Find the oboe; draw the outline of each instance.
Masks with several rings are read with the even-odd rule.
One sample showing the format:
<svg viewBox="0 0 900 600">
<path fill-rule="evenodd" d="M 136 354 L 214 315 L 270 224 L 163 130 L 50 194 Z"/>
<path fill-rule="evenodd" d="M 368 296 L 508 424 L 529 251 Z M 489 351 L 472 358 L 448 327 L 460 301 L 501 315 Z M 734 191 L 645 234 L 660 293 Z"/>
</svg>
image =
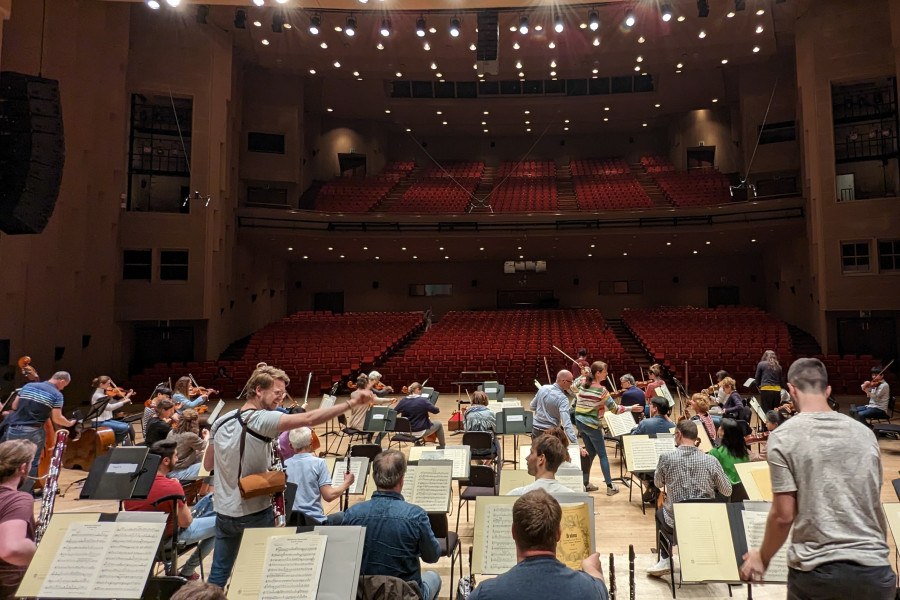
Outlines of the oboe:
<svg viewBox="0 0 900 600">
<path fill-rule="evenodd" d="M 284 494 L 282 490 L 274 494 L 272 498 L 272 502 L 274 513 L 276 527 L 284 527 L 286 523 Z M 285 471 L 283 459 L 280 450 L 277 436 L 272 443 L 272 455 L 273 457 L 271 470 Z"/>
<path fill-rule="evenodd" d="M 57 432 L 56 441 L 47 476 L 43 485 L 42 500 L 39 518 L 35 531 L 35 543 L 39 543 L 47 528 L 51 519 L 58 490 L 58 477 L 60 472 L 62 457 L 65 450 L 69 433 L 65 428 Z"/>
<path fill-rule="evenodd" d="M 344 493 L 344 506 L 343 510 L 347 510 L 349 507 L 349 486 Z M 346 457 L 345 468 L 345 474 L 350 473 L 350 457 L 349 453 Z"/>
<path fill-rule="evenodd" d="M 616 600 L 616 580 L 615 575 L 614 554 L 610 552 L 609 559 L 609 588 L 608 588 L 610 600 Z"/>
<path fill-rule="evenodd" d="M 635 600 L 635 557 L 634 546 L 630 544 L 629 549 L 629 584 L 630 600 Z"/>
</svg>

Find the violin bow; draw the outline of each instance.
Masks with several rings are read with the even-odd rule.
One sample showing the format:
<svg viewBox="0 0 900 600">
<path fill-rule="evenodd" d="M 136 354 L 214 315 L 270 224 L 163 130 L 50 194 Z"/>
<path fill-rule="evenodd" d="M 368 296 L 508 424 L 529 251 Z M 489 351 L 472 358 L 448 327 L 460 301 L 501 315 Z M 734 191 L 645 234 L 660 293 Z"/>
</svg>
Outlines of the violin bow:
<svg viewBox="0 0 900 600">
<path fill-rule="evenodd" d="M 573 363 L 578 362 L 562 350 L 553 344 L 552 347 L 553 348 L 559 352 L 569 360 L 573 362 Z"/>
<path fill-rule="evenodd" d="M 553 381 L 550 375 L 547 358 L 545 356 L 544 358 L 545 368 L 548 379 L 548 383 L 552 385 Z"/>
<path fill-rule="evenodd" d="M 304 401 L 300 408 L 305 409 L 308 404 L 308 396 L 312 378 L 314 372 L 309 372 L 307 384 L 305 393 L 304 397 Z"/>
</svg>

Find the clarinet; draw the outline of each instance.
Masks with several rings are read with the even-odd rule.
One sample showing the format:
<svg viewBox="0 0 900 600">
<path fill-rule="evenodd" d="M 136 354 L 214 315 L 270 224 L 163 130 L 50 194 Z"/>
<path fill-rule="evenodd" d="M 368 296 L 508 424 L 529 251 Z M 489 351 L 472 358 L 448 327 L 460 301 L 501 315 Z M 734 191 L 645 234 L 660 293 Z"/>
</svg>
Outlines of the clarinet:
<svg viewBox="0 0 900 600">
<path fill-rule="evenodd" d="M 344 510 L 347 510 L 349 507 L 349 486 L 344 493 Z M 350 473 L 350 457 L 349 452 L 346 457 L 345 468 L 345 473 Z"/>
<path fill-rule="evenodd" d="M 630 596 L 630 600 L 635 600 L 635 557 L 634 546 L 630 544 L 629 549 L 629 578 Z"/>
<path fill-rule="evenodd" d="M 58 490 L 58 479 L 63 455 L 66 448 L 69 430 L 63 429 L 57 432 L 56 441 L 47 476 L 43 485 L 41 506 L 38 523 L 35 530 L 35 543 L 39 544 L 42 537 L 45 533 L 51 519 Z"/>
<path fill-rule="evenodd" d="M 609 596 L 610 600 L 616 600 L 616 595 L 617 591 L 616 584 L 615 571 L 614 558 L 614 554 L 610 552 L 609 559 Z"/>
<path fill-rule="evenodd" d="M 286 516 L 284 494 L 283 490 L 274 494 L 272 498 L 272 503 L 275 519 L 275 527 L 284 527 L 286 524 Z M 280 450 L 277 436 L 272 443 L 272 470 L 285 471 L 284 462 Z"/>
</svg>

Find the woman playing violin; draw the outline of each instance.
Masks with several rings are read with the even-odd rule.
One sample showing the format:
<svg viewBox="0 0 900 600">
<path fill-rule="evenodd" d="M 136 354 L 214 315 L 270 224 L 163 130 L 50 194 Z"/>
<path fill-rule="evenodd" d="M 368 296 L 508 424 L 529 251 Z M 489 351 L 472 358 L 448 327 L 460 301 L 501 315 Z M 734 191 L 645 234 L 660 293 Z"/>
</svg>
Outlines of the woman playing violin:
<svg viewBox="0 0 900 600">
<path fill-rule="evenodd" d="M 370 390 L 379 398 L 393 392 L 393 388 L 391 386 L 387 386 L 381 382 L 382 375 L 377 371 L 373 371 L 368 376 L 368 385 Z"/>
<path fill-rule="evenodd" d="M 156 406 L 159 401 L 165 399 L 171 401 L 172 395 L 172 390 L 164 385 L 159 385 L 154 391 L 150 399 L 145 402 L 145 406 L 142 418 L 142 429 L 146 437 L 150 420 L 156 416 Z"/>
<path fill-rule="evenodd" d="M 132 389 L 126 392 L 120 388 L 115 388 L 110 377 L 102 374 L 92 381 L 92 386 L 95 390 L 91 398 L 91 406 L 108 401 L 105 408 L 98 418 L 98 426 L 111 428 L 114 432 L 116 444 L 120 445 L 128 437 L 131 445 L 135 445 L 135 433 L 131 424 L 114 419 L 113 412 L 126 405 L 131 403 L 131 398 L 134 393 Z"/>
<path fill-rule="evenodd" d="M 645 399 L 648 401 L 658 394 L 654 391 L 658 388 L 666 384 L 662 377 L 662 367 L 658 364 L 654 364 L 649 367 L 648 372 L 649 380 L 644 387 L 644 391 Z"/>
<path fill-rule="evenodd" d="M 706 391 L 692 394 L 690 405 L 695 414 L 691 419 L 697 422 L 704 427 L 711 442 L 716 446 L 717 432 L 717 425 L 709 413 L 711 401 Z"/>
<path fill-rule="evenodd" d="M 157 401 L 155 409 L 155 416 L 151 418 L 145 431 L 145 442 L 147 446 L 151 446 L 156 442 L 166 439 L 169 433 L 172 429 L 171 420 L 175 412 L 175 406 L 172 400 L 166 399 L 161 399 Z"/>
<path fill-rule="evenodd" d="M 199 394 L 192 398 L 191 395 L 192 382 L 190 377 L 185 376 L 178 379 L 174 386 L 174 394 L 172 398 L 176 405 L 179 413 L 186 408 L 196 408 L 204 403 L 208 401 L 208 396 Z"/>
</svg>

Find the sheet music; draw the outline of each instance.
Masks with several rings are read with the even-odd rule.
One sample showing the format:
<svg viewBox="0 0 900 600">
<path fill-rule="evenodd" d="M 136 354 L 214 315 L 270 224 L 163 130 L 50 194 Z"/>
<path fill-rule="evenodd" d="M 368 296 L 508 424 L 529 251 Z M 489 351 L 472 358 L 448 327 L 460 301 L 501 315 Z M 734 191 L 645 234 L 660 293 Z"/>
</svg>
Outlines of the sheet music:
<svg viewBox="0 0 900 600">
<path fill-rule="evenodd" d="M 313 533 L 298 535 L 269 537 L 267 544 L 264 570 L 258 598 L 262 600 L 282 600 L 287 597 L 296 600 L 315 600 L 325 552 L 326 536 Z"/>
<path fill-rule="evenodd" d="M 483 574 L 502 574 L 516 565 L 516 550 L 511 531 L 512 525 L 512 503 L 504 504 L 485 504 L 484 519 L 481 541 L 482 570 Z"/>
<path fill-rule="evenodd" d="M 735 467 L 750 501 L 764 501 L 771 502 L 773 498 L 771 489 L 770 472 L 768 463 L 761 461 L 756 462 L 735 463 Z M 765 489 L 765 498 L 763 489 L 760 488 L 757 482 L 757 470 L 759 473 L 759 480 L 763 485 Z"/>
<path fill-rule="evenodd" d="M 657 463 L 658 461 L 658 457 L 663 454 L 671 452 L 675 450 L 674 435 L 658 434 L 654 441 L 654 447 L 657 454 Z"/>
<path fill-rule="evenodd" d="M 165 527 L 165 523 L 115 522 L 79 522 L 70 524 L 48 572 L 38 595 L 44 597 L 113 599 L 137 599 L 141 597 L 154 557 Z"/>
<path fill-rule="evenodd" d="M 728 524 L 729 520 L 725 503 L 676 503 L 674 507 L 681 567 L 685 581 L 739 581 L 738 566 L 736 562 L 733 542 Z"/>
<path fill-rule="evenodd" d="M 766 418 L 766 414 L 759 403 L 755 397 L 751 397 L 749 402 L 751 406 L 756 413 L 761 423 L 765 423 L 767 419 Z"/>
<path fill-rule="evenodd" d="M 582 561 L 592 553 L 591 541 L 590 522 L 592 518 L 588 504 L 562 504 L 561 536 L 556 549 L 557 558 L 569 567 L 576 570 L 580 570 Z"/>
<path fill-rule="evenodd" d="M 742 518 L 744 531 L 749 549 L 758 549 L 763 541 L 768 513 L 761 511 L 742 510 Z M 788 574 L 787 551 L 791 537 L 789 533 L 787 540 L 782 546 L 772 557 L 762 581 L 779 582 L 786 582 Z"/>
<path fill-rule="evenodd" d="M 321 401 L 319 408 L 329 408 L 333 406 L 336 401 L 336 397 L 328 394 L 324 394 Z"/>
<path fill-rule="evenodd" d="M 604 414 L 604 420 L 612 435 L 616 437 L 628 434 L 637 426 L 631 411 L 619 414 L 615 414 L 607 410 Z"/>
<path fill-rule="evenodd" d="M 349 494 L 360 494 L 364 493 L 365 485 L 365 480 L 368 469 L 368 457 L 351 457 L 350 462 L 350 471 L 354 476 L 354 481 L 349 490 Z M 344 482 L 344 478 L 346 470 L 346 460 L 336 460 L 332 469 L 332 487 L 340 487 Z"/>
<path fill-rule="evenodd" d="M 227 594 L 228 600 L 258 600 L 262 585 L 269 539 L 274 536 L 296 536 L 296 528 L 271 528 L 251 528 L 244 531 Z"/>
<path fill-rule="evenodd" d="M 212 472 L 206 469 L 204 465 L 207 453 L 212 452 L 213 445 L 211 442 L 203 452 L 203 457 L 200 462 L 200 468 L 198 472 L 198 478 L 203 478 L 212 476 Z"/>
<path fill-rule="evenodd" d="M 535 477 L 528 474 L 526 470 L 518 469 L 505 469 L 500 471 L 499 496 L 505 496 L 513 489 L 529 485 L 535 481 Z"/>
<path fill-rule="evenodd" d="M 626 456 L 630 455 L 632 459 L 632 464 L 629 470 L 633 472 L 640 471 L 652 471 L 656 469 L 658 458 L 656 446 L 656 441 L 646 436 L 641 435 L 639 436 L 624 436 L 623 440 L 625 444 L 626 451 L 630 449 Z"/>
<path fill-rule="evenodd" d="M 401 492 L 407 502 L 421 507 L 427 512 L 447 512 L 449 508 L 451 485 L 452 468 L 437 466 L 409 466 L 404 481 L 404 485 Z"/>
<path fill-rule="evenodd" d="M 443 449 L 430 448 L 426 449 L 420 446 L 414 446 L 410 448 L 409 461 L 430 460 L 452 460 L 453 464 L 453 472 L 452 477 L 455 479 L 463 479 L 467 478 L 469 474 L 470 456 L 470 450 L 468 446 L 447 446 Z"/>
<path fill-rule="evenodd" d="M 582 472 L 571 469 L 567 469 L 564 471 L 561 470 L 556 473 L 556 480 L 562 485 L 570 489 L 574 493 L 583 493 L 584 489 L 583 482 L 583 476 Z"/>
</svg>

